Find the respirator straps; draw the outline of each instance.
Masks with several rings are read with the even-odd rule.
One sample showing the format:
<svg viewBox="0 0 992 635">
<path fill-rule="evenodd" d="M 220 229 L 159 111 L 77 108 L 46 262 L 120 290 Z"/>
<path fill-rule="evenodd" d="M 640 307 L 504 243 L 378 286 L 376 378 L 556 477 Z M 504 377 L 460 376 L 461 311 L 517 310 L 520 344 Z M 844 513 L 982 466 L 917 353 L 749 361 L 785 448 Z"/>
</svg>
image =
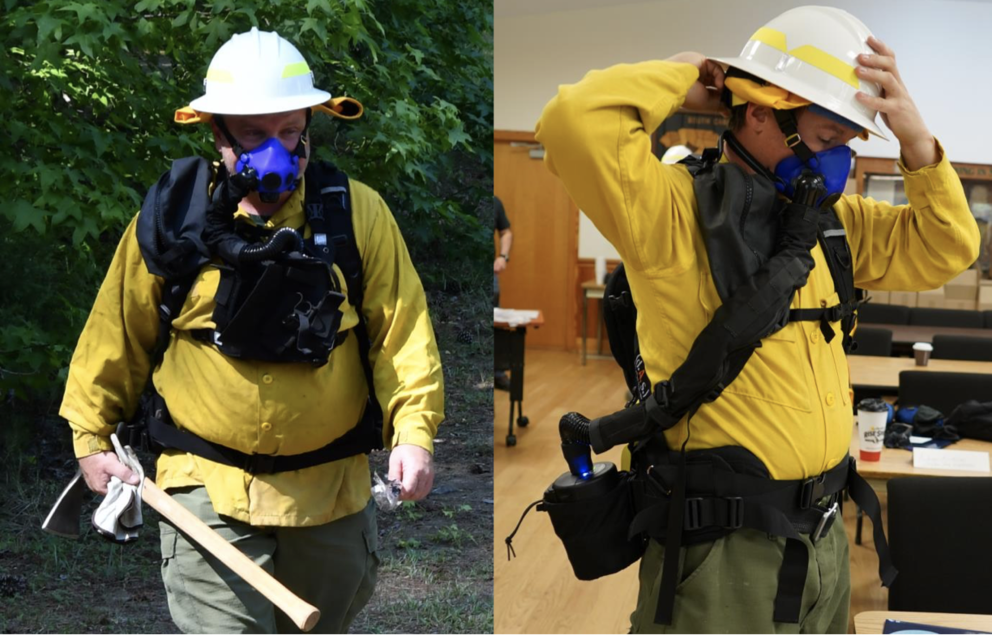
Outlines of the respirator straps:
<svg viewBox="0 0 992 635">
<path fill-rule="evenodd" d="M 811 163 L 816 157 L 815 153 L 803 142 L 801 137 L 798 132 L 797 119 L 793 110 L 785 110 L 773 109 L 775 119 L 780 129 L 786 137 L 785 143 L 798 157 L 807 167 L 814 167 Z"/>
</svg>

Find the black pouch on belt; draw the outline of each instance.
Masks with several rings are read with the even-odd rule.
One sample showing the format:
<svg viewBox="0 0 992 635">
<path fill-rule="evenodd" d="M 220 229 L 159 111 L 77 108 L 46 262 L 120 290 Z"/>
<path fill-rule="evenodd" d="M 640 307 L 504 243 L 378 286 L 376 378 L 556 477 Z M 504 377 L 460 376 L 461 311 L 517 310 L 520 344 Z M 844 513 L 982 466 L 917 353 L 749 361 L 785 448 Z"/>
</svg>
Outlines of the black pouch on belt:
<svg viewBox="0 0 992 635">
<path fill-rule="evenodd" d="M 546 491 L 538 510 L 549 513 L 555 532 L 563 543 L 576 577 L 582 580 L 591 580 L 621 571 L 639 559 L 643 555 L 647 542 L 642 536 L 628 537 L 630 525 L 634 517 L 633 494 L 629 472 L 619 472 L 613 463 L 596 463 L 591 478 L 582 479 L 569 473 L 562 474 Z"/>
</svg>

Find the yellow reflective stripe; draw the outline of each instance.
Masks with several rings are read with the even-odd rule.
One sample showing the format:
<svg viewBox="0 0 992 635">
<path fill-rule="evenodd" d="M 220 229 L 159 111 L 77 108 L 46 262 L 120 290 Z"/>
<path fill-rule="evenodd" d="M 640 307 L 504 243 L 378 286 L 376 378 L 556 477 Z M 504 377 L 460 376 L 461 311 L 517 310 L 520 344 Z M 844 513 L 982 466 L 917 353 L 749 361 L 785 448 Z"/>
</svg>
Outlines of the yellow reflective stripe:
<svg viewBox="0 0 992 635">
<path fill-rule="evenodd" d="M 222 83 L 234 83 L 233 75 L 227 71 L 216 69 L 208 69 L 206 77 L 207 81 L 210 81 Z"/>
<path fill-rule="evenodd" d="M 855 68 L 842 61 L 834 56 L 811 45 L 805 45 L 789 51 L 790 55 L 810 64 L 823 71 L 850 85 L 857 90 L 861 87 L 855 73 Z"/>
<path fill-rule="evenodd" d="M 788 54 L 817 68 L 858 89 L 860 85 L 855 73 L 855 68 L 843 60 L 812 45 L 804 45 L 788 51 L 786 33 L 767 27 L 762 27 L 749 39 L 753 41 L 757 41 Z"/>
<path fill-rule="evenodd" d="M 761 42 L 783 52 L 787 52 L 787 39 L 785 33 L 765 26 L 761 28 L 752 35 L 751 40 Z"/>
<path fill-rule="evenodd" d="M 301 62 L 298 62 L 286 65 L 281 78 L 289 78 L 310 73 L 310 69 L 305 61 Z"/>
</svg>

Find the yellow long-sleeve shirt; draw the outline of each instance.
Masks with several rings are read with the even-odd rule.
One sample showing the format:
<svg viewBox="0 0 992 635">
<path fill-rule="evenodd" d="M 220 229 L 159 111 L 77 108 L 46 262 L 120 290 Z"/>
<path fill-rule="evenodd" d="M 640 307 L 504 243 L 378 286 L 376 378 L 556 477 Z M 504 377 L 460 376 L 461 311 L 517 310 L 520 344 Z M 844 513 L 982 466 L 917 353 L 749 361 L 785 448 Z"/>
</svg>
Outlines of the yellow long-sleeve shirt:
<svg viewBox="0 0 992 635">
<path fill-rule="evenodd" d="M 190 336 L 192 330 L 216 327 L 212 319 L 220 271 L 209 264 L 201 270 L 175 322 L 170 344 L 152 379 L 177 425 L 209 440 L 246 453 L 294 455 L 320 448 L 344 434 L 359 421 L 369 394 L 354 334 L 348 334 L 321 369 L 305 364 L 248 361 L 231 358 Z M 399 230 L 384 200 L 373 190 L 354 180 L 350 181 L 353 228 L 364 274 L 363 312 L 367 320 L 376 393 L 384 414 L 384 441 L 387 445 L 414 444 L 433 452 L 433 438 L 443 417 L 443 381 L 440 358 L 427 310 L 425 295 Z M 148 373 L 159 324 L 157 309 L 164 280 L 149 273 L 141 257 L 133 220 L 124 233 L 75 350 L 60 414 L 71 423 L 78 458 L 112 448 L 109 438 L 117 423 L 132 416 Z M 166 450 L 157 461 L 157 483 L 162 489 L 204 484 L 217 512 L 256 525 L 313 526 L 363 510 L 370 497 L 368 458 L 363 454 L 297 471 L 254 475 L 186 453 Z M 304 192 L 302 185 L 265 224 L 267 228 L 305 227 Z M 352 329 L 359 322 L 355 308 L 346 300 L 342 305 L 341 331 Z M 341 288 L 345 288 L 343 273 L 334 266 Z M 241 209 L 236 215 L 242 222 L 251 222 Z"/>
<path fill-rule="evenodd" d="M 648 375 L 654 383 L 669 377 L 686 359 L 689 348 L 720 304 L 698 223 L 698 210 L 692 179 L 683 165 L 664 165 L 652 155 L 650 134 L 682 106 L 687 91 L 698 79 L 698 69 L 690 64 L 654 61 L 589 72 L 578 84 L 562 86 L 541 115 L 535 138 L 544 145 L 546 166 L 562 180 L 570 195 L 622 257 L 638 308 L 637 332 Z M 834 466 L 847 454 L 853 424 L 849 370 L 839 335 L 826 344 L 816 322 L 793 322 L 763 341 L 741 373 L 715 402 L 704 405 L 693 418 L 688 450 L 740 445 L 754 453 L 777 479 L 809 478 Z M 843 196 L 834 208 L 846 229 L 853 254 L 855 285 L 870 290 L 921 290 L 939 287 L 976 261 L 980 237 L 959 180 L 941 149 L 939 163 L 910 172 L 900 161 L 909 205 L 897 206 L 856 196 Z M 813 308 L 836 305 L 839 300 L 819 244 L 812 251 L 816 264 L 806 285 L 796 293 L 792 308 Z M 679 448 L 686 435 L 685 420 L 665 434 L 671 447 Z"/>
</svg>

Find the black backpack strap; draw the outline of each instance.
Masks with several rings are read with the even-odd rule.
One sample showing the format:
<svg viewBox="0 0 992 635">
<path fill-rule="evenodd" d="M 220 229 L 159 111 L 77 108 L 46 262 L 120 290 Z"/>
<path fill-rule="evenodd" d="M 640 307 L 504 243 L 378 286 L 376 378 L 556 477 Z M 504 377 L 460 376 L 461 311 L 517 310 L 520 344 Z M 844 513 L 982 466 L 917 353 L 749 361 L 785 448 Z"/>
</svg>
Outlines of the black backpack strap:
<svg viewBox="0 0 992 635">
<path fill-rule="evenodd" d="M 349 302 L 355 307 L 359 320 L 355 328 L 360 354 L 360 358 L 369 390 L 369 396 L 364 415 L 358 427 L 366 428 L 371 436 L 371 449 L 381 449 L 383 445 L 382 435 L 383 419 L 382 410 L 376 395 L 374 377 L 369 355 L 371 346 L 366 319 L 363 312 L 364 286 L 362 262 L 355 238 L 353 223 L 349 181 L 347 176 L 330 164 L 314 162 L 307 170 L 306 194 L 305 207 L 313 235 L 311 239 L 317 242 L 319 234 L 324 234 L 324 240 L 331 256 L 345 277 Z"/>
<path fill-rule="evenodd" d="M 853 332 L 856 324 L 858 307 L 864 302 L 864 292 L 854 287 L 853 266 L 853 258 L 845 229 L 831 206 L 821 211 L 818 231 L 820 244 L 826 260 L 840 303 L 832 307 L 809 309 L 790 309 L 790 321 L 819 321 L 825 340 L 829 343 L 835 335 L 829 323 L 840 321 L 843 335 L 843 345 L 846 352 L 851 352 L 853 341 Z"/>
</svg>

